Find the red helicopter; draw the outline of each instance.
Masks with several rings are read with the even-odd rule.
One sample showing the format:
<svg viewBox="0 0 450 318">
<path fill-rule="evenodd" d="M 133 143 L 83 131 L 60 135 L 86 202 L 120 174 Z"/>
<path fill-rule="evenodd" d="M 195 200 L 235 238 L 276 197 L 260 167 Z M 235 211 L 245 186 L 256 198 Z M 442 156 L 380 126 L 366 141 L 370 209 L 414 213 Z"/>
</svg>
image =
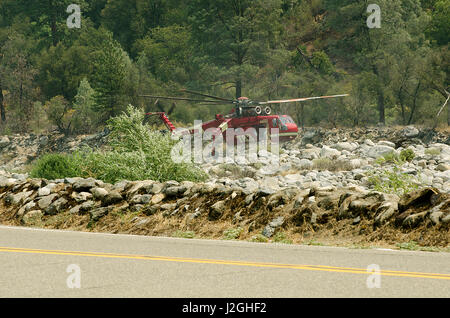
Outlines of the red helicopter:
<svg viewBox="0 0 450 318">
<path fill-rule="evenodd" d="M 212 128 L 216 128 L 222 131 L 224 138 L 226 137 L 227 129 L 232 128 L 241 128 L 244 132 L 249 129 L 259 131 L 260 128 L 266 128 L 269 133 L 273 129 L 279 129 L 279 142 L 289 141 L 298 137 L 298 127 L 292 118 L 288 115 L 272 115 L 272 109 L 270 105 L 294 102 L 300 102 L 312 100 L 350 96 L 347 94 L 328 96 L 312 97 L 282 100 L 276 100 L 261 102 L 251 100 L 245 96 L 234 100 L 205 94 L 188 90 L 182 90 L 182 92 L 203 97 L 209 99 L 197 99 L 182 97 L 173 97 L 146 95 L 140 95 L 148 98 L 197 102 L 203 105 L 220 105 L 229 104 L 235 106 L 228 115 L 217 114 L 214 120 L 202 123 L 202 131 Z M 169 130 L 173 133 L 176 129 L 165 112 L 146 113 L 147 116 L 159 116 Z M 194 134 L 195 129 L 191 128 L 189 133 Z"/>
</svg>

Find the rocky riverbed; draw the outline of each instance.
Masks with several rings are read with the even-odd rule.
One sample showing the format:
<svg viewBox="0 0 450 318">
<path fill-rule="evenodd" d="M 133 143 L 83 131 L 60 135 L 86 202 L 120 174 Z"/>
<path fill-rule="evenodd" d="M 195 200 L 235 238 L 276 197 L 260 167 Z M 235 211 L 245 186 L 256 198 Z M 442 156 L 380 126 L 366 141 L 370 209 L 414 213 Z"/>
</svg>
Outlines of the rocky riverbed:
<svg viewBox="0 0 450 318">
<path fill-rule="evenodd" d="M 308 129 L 297 140 L 283 145 L 280 152 L 279 166 L 274 170 L 264 164 L 274 155 L 266 151 L 259 163 L 249 164 L 244 157 L 238 158 L 239 164 L 205 164 L 201 167 L 211 176 L 207 182 L 194 184 L 190 182 L 123 181 L 114 185 L 91 179 L 69 178 L 57 180 L 28 179 L 28 175 L 21 170 L 32 160 L 46 151 L 69 152 L 84 146 L 101 147 L 107 138 L 105 133 L 68 139 L 61 136 L 19 136 L 3 137 L 0 141 L 2 168 L 0 172 L 0 222 L 7 224 L 142 234 L 147 235 L 171 235 L 174 231 L 191 232 L 198 236 L 217 238 L 233 232 L 232 238 L 259 240 L 271 240 L 280 233 L 296 242 L 314 239 L 318 236 L 332 241 L 338 237 L 359 242 L 386 242 L 390 244 L 414 241 L 426 246 L 448 246 L 450 241 L 450 148 L 448 134 L 407 127 L 402 129 L 380 128 L 351 130 L 347 129 Z M 396 160 L 409 149 L 409 160 Z"/>
</svg>

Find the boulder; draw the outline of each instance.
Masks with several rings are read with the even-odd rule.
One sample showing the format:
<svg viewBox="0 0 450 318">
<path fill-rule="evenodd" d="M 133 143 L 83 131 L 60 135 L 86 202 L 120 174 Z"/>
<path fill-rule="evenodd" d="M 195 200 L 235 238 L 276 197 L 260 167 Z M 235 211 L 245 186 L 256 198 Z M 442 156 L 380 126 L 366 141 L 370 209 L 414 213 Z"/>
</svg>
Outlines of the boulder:
<svg viewBox="0 0 450 318">
<path fill-rule="evenodd" d="M 226 206 L 225 201 L 218 201 L 210 207 L 209 216 L 210 220 L 218 220 L 222 216 L 226 209 Z"/>
<path fill-rule="evenodd" d="M 339 157 L 341 154 L 341 152 L 335 149 L 331 148 L 327 146 L 323 146 L 320 152 L 320 157 L 327 158 L 331 158 L 331 159 Z"/>
<path fill-rule="evenodd" d="M 90 178 L 88 179 L 81 179 L 74 182 L 72 186 L 75 191 L 80 192 L 90 191 L 90 189 L 94 188 L 96 185 L 96 183 L 94 179 Z"/>
<path fill-rule="evenodd" d="M 137 195 L 133 196 L 133 197 L 130 201 L 131 204 L 140 204 L 145 205 L 149 203 L 150 203 L 151 199 L 152 199 L 152 195 L 148 194 L 144 194 L 146 195 Z"/>
<path fill-rule="evenodd" d="M 2 149 L 10 145 L 11 143 L 10 138 L 9 140 L 8 136 L 2 136 L 0 139 L 0 149 Z"/>
<path fill-rule="evenodd" d="M 55 215 L 63 211 L 63 209 L 65 209 L 68 203 L 68 202 L 65 198 L 61 197 L 48 206 L 45 210 L 45 214 L 51 215 Z"/>
<path fill-rule="evenodd" d="M 5 202 L 6 204 L 15 205 L 19 205 L 26 202 L 28 199 L 33 193 L 33 191 L 25 191 L 15 194 L 8 194 L 5 198 Z"/>
<path fill-rule="evenodd" d="M 401 130 L 399 134 L 404 137 L 409 138 L 414 138 L 418 136 L 420 132 L 419 131 L 418 129 L 413 126 L 408 126 Z"/>
<path fill-rule="evenodd" d="M 109 193 L 106 189 L 98 187 L 97 187 L 90 189 L 91 194 L 93 195 L 94 199 L 101 200 L 103 200 Z"/>
<path fill-rule="evenodd" d="M 102 208 L 97 208 L 90 211 L 90 214 L 91 220 L 96 221 L 97 221 L 101 218 L 105 216 L 109 213 L 110 209 L 109 207 L 100 207 Z"/>
<path fill-rule="evenodd" d="M 47 209 L 50 205 L 58 196 L 59 195 L 55 193 L 47 196 L 43 197 L 38 201 L 38 205 L 41 210 L 43 210 Z"/>
<path fill-rule="evenodd" d="M 372 147 L 370 147 L 366 153 L 367 156 L 372 158 L 376 159 L 382 156 L 396 151 L 395 150 L 393 147 L 385 145 L 381 145 L 379 144 Z"/>
<path fill-rule="evenodd" d="M 87 192 L 80 192 L 82 193 L 73 192 L 71 196 L 76 202 L 83 202 L 88 200 L 92 198 L 94 196 L 91 193 Z"/>
<path fill-rule="evenodd" d="M 23 222 L 28 225 L 29 224 L 33 224 L 41 220 L 43 216 L 43 213 L 39 210 L 34 210 L 25 214 L 22 219 Z"/>
<path fill-rule="evenodd" d="M 122 195 L 118 192 L 118 191 L 114 190 L 110 192 L 105 196 L 102 201 L 102 205 L 105 206 L 112 205 L 121 202 L 123 199 Z"/>
</svg>

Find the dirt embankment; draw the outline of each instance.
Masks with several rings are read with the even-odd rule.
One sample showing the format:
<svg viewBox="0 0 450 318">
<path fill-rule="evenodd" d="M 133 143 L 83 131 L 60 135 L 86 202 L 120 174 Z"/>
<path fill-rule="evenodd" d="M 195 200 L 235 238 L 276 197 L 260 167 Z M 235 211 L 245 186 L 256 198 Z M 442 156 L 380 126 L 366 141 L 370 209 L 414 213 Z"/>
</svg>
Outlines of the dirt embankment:
<svg viewBox="0 0 450 318">
<path fill-rule="evenodd" d="M 114 185 L 106 184 L 98 180 L 76 178 L 52 181 L 36 179 L 21 181 L 2 177 L 0 181 L 0 220 L 2 224 L 74 230 L 161 236 L 173 236 L 224 239 L 289 242 L 307 244 L 319 244 L 365 246 L 394 246 L 401 243 L 408 244 L 413 241 L 419 245 L 448 248 L 450 244 L 450 196 L 432 188 L 427 188 L 402 197 L 369 191 L 356 187 L 335 190 L 330 188 L 286 189 L 277 192 L 261 189 L 250 191 L 240 188 L 207 183 L 175 182 L 158 183 L 153 181 L 121 182 Z"/>
</svg>

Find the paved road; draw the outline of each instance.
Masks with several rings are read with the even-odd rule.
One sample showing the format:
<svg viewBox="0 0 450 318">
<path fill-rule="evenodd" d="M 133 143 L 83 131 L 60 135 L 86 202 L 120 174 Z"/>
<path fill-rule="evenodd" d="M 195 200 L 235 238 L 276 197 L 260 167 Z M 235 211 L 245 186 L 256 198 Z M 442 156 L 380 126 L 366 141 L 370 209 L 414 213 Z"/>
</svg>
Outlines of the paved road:
<svg viewBox="0 0 450 318">
<path fill-rule="evenodd" d="M 0 227 L 0 297 L 194 297 L 420 297 L 450 297 L 450 253 L 438 253 L 383 250 L 364 250 L 310 246 L 301 246 L 240 242 L 196 240 L 41 230 L 21 228 Z M 378 277 L 367 271 L 367 267 L 372 264 L 379 266 L 381 273 Z M 80 283 L 80 288 L 68 288 L 67 280 L 73 285 Z M 78 267 L 80 271 L 79 280 L 75 279 Z"/>
</svg>

